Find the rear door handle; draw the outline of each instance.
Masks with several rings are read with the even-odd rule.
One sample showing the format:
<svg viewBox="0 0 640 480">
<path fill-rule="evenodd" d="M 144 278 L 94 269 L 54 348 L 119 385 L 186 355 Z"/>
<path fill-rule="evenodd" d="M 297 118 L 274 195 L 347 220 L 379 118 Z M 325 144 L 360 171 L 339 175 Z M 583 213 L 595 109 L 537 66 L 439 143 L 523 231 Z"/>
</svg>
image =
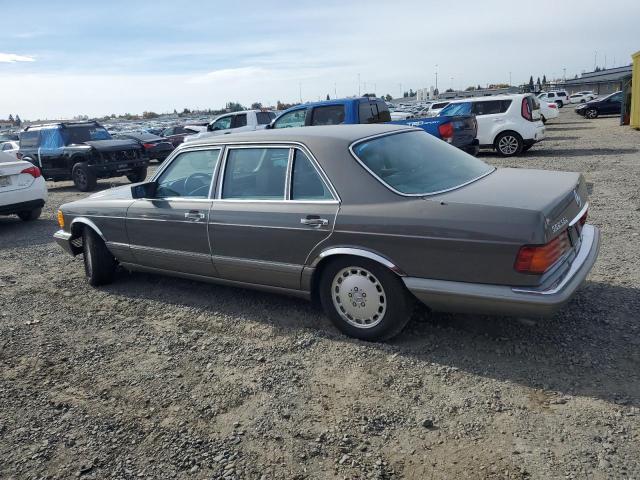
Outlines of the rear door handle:
<svg viewBox="0 0 640 480">
<path fill-rule="evenodd" d="M 320 218 L 316 216 L 309 216 L 300 220 L 300 223 L 308 226 L 317 227 L 325 226 L 329 223 L 328 219 Z"/>
<path fill-rule="evenodd" d="M 201 220 L 205 218 L 205 214 L 195 210 L 191 210 L 193 211 L 186 212 L 184 215 L 185 218 L 192 221 L 197 221 Z"/>
</svg>

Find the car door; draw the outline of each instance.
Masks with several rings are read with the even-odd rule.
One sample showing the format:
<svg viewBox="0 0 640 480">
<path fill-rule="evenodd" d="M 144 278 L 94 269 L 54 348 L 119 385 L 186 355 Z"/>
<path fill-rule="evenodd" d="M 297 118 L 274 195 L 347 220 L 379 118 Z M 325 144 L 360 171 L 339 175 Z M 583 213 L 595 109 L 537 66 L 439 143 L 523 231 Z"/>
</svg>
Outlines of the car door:
<svg viewBox="0 0 640 480">
<path fill-rule="evenodd" d="M 215 270 L 211 260 L 207 226 L 210 208 L 212 201 L 210 197 L 214 175 L 221 155 L 221 148 L 187 149 L 174 158 L 155 178 L 156 190 L 152 197 L 135 200 L 127 212 L 126 225 L 131 251 L 136 263 L 153 268 L 207 276 L 215 276 Z"/>
<path fill-rule="evenodd" d="M 622 93 L 616 93 L 608 98 L 602 103 L 603 107 L 600 108 L 600 114 L 617 114 L 621 112 L 621 107 Z"/>
<path fill-rule="evenodd" d="M 504 118 L 504 114 L 499 114 L 499 109 L 493 104 L 499 104 L 501 101 L 475 101 L 472 105 L 470 113 L 475 115 L 477 124 L 477 137 L 480 145 L 492 145 L 497 134 L 503 130 L 502 126 L 505 122 Z"/>
<path fill-rule="evenodd" d="M 302 270 L 313 248 L 331 235 L 339 205 L 337 194 L 309 152 L 300 147 L 270 145 L 260 146 L 228 146 L 218 182 L 217 196 L 210 213 L 209 233 L 214 265 L 220 277 L 239 282 L 267 285 L 289 289 L 299 289 Z"/>
</svg>

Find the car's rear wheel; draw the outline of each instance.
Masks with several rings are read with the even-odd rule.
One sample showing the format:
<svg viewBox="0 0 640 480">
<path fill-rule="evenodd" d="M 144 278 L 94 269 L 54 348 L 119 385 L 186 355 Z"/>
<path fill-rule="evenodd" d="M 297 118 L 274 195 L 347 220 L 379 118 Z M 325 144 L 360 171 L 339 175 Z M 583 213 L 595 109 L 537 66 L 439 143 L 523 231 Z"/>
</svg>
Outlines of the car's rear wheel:
<svg viewBox="0 0 640 480">
<path fill-rule="evenodd" d="M 107 284 L 112 282 L 114 278 L 116 267 L 116 261 L 107 248 L 103 240 L 91 228 L 87 227 L 83 231 L 83 251 L 85 274 L 90 285 L 97 286 Z"/>
<path fill-rule="evenodd" d="M 389 339 L 400 333 L 410 318 L 414 303 L 413 299 L 406 290 L 402 282 L 393 272 L 373 261 L 355 257 L 344 257 L 333 261 L 323 269 L 318 288 L 321 302 L 327 315 L 337 328 L 347 335 L 367 341 L 377 341 Z"/>
<path fill-rule="evenodd" d="M 84 192 L 91 191 L 95 189 L 97 184 L 97 177 L 91 170 L 86 162 L 79 162 L 74 165 L 72 169 L 72 179 L 77 189 Z"/>
<path fill-rule="evenodd" d="M 562 108 L 563 106 L 563 102 L 561 100 L 557 100 L 555 103 L 557 104 L 558 108 Z"/>
<path fill-rule="evenodd" d="M 24 221 L 32 221 L 37 219 L 40 217 L 42 210 L 41 208 L 37 208 L 32 210 L 19 212 L 17 214 L 20 219 Z"/>
<path fill-rule="evenodd" d="M 542 113 L 541 115 L 541 119 L 544 125 L 545 123 L 546 125 L 547 120 L 545 116 Z"/>
<path fill-rule="evenodd" d="M 499 134 L 495 141 L 495 148 L 499 155 L 506 157 L 514 156 L 520 154 L 523 149 L 523 139 L 518 133 L 509 131 Z"/>
<path fill-rule="evenodd" d="M 135 169 L 127 176 L 127 177 L 131 183 L 136 183 L 141 182 L 145 180 L 147 176 L 147 167 L 139 167 Z"/>
<path fill-rule="evenodd" d="M 594 119 L 598 117 L 598 112 L 597 110 L 593 108 L 589 108 L 585 113 L 585 117 L 590 119 Z"/>
</svg>

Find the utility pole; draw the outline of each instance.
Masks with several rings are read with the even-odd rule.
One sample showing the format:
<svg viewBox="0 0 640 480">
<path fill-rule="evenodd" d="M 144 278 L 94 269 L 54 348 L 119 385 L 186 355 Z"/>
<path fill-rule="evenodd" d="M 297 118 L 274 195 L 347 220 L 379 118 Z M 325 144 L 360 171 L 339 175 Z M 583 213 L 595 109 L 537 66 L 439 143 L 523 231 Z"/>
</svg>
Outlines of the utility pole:
<svg viewBox="0 0 640 480">
<path fill-rule="evenodd" d="M 607 56 L 605 53 L 604 58 L 604 69 L 608 68 L 607 67 Z"/>
<path fill-rule="evenodd" d="M 360 73 L 358 73 L 358 97 L 362 96 L 361 95 L 360 84 Z"/>
<path fill-rule="evenodd" d="M 566 67 L 564 67 L 563 70 L 563 81 L 566 81 Z"/>
<path fill-rule="evenodd" d="M 400 93 L 399 98 L 403 98 L 402 84 L 400 82 L 399 86 L 400 90 Z"/>
<path fill-rule="evenodd" d="M 509 72 L 509 86 L 513 85 L 512 84 L 512 72 Z"/>
<path fill-rule="evenodd" d="M 435 90 L 438 90 L 438 64 L 436 64 L 435 67 Z"/>
<path fill-rule="evenodd" d="M 596 49 L 594 56 L 594 66 L 593 70 L 595 71 L 597 64 L 597 53 L 598 53 Z"/>
<path fill-rule="evenodd" d="M 334 98 L 337 98 L 337 93 L 336 93 L 337 91 L 336 82 L 334 82 Z"/>
<path fill-rule="evenodd" d="M 301 82 L 299 82 L 299 97 L 300 103 L 302 103 L 301 88 Z"/>
</svg>

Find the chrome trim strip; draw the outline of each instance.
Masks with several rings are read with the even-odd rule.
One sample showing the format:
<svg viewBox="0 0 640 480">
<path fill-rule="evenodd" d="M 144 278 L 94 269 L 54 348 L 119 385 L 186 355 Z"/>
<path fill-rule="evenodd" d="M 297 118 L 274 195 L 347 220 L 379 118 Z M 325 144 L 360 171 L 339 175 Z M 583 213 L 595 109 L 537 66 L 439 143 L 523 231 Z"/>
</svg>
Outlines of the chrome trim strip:
<svg viewBox="0 0 640 480">
<path fill-rule="evenodd" d="M 127 249 L 130 248 L 130 244 L 121 242 L 114 242 L 109 241 L 105 242 L 108 247 L 112 247 L 119 248 Z"/>
<path fill-rule="evenodd" d="M 336 200 L 285 200 L 263 199 L 215 199 L 215 202 L 228 203 L 253 203 L 251 202 L 260 203 L 289 204 L 330 204 L 337 205 L 340 203 Z"/>
<path fill-rule="evenodd" d="M 349 145 L 349 151 L 356 161 L 380 183 L 392 192 L 405 197 L 428 197 L 433 196 L 451 191 L 456 190 L 472 183 L 496 171 L 495 167 L 485 173 L 462 184 L 446 189 L 440 190 L 435 192 L 423 193 L 409 194 L 401 192 L 392 187 L 385 182 L 376 174 L 365 165 L 354 152 L 353 147 L 362 142 L 376 138 L 410 132 L 413 131 L 424 131 L 420 129 L 414 128 L 383 133 L 356 140 Z"/>
<path fill-rule="evenodd" d="M 290 270 L 296 272 L 302 269 L 303 265 L 272 261 L 228 256 L 213 255 L 212 258 L 215 263 L 225 263 L 228 265 L 232 265 L 254 267 L 271 268 L 279 270 Z"/>
<path fill-rule="evenodd" d="M 577 215 L 577 216 L 573 218 L 569 224 L 570 227 L 576 224 L 582 217 L 585 214 L 589 207 L 589 202 L 586 202 L 584 206 Z"/>
<path fill-rule="evenodd" d="M 308 227 L 303 228 L 301 227 L 279 226 L 260 225 L 250 224 L 228 223 L 211 221 L 207 223 L 210 225 L 218 225 L 228 227 L 253 228 L 276 229 L 286 230 L 290 230 L 311 231 Z M 326 229 L 322 229 L 319 231 L 327 231 Z M 215 231 L 214 233 L 214 239 L 215 237 Z"/>
<path fill-rule="evenodd" d="M 292 179 L 293 164 L 294 156 L 294 149 L 290 147 L 289 153 L 285 181 L 285 200 L 289 201 L 291 198 L 291 193 L 292 187 L 291 183 Z"/>
<path fill-rule="evenodd" d="M 170 249 L 136 245 L 128 245 L 132 250 L 143 253 L 154 253 L 166 255 L 184 256 L 185 257 L 206 259 L 207 260 L 211 260 L 211 256 L 210 253 L 185 252 L 185 251 Z"/>
<path fill-rule="evenodd" d="M 349 247 L 334 247 L 323 251 L 316 257 L 312 263 L 308 266 L 312 268 L 316 268 L 320 261 L 328 256 L 337 255 L 349 255 L 363 257 L 380 263 L 393 271 L 400 276 L 405 276 L 405 273 L 396 265 L 388 259 L 379 254 L 364 249 Z"/>
<path fill-rule="evenodd" d="M 106 240 L 100 229 L 97 227 L 95 223 L 88 218 L 81 216 L 73 219 L 70 225 L 70 229 L 72 229 L 74 224 L 79 223 L 86 225 L 90 227 L 100 236 L 102 240 L 106 242 Z"/>
<path fill-rule="evenodd" d="M 570 282 L 577 272 L 583 265 L 590 253 L 595 239 L 595 228 L 591 225 L 584 225 L 582 232 L 582 237 L 581 246 L 569 269 L 560 282 L 552 288 L 545 290 L 538 290 L 527 288 L 512 288 L 512 292 L 540 295 L 553 295 L 558 293 L 563 290 L 566 285 Z"/>
</svg>

